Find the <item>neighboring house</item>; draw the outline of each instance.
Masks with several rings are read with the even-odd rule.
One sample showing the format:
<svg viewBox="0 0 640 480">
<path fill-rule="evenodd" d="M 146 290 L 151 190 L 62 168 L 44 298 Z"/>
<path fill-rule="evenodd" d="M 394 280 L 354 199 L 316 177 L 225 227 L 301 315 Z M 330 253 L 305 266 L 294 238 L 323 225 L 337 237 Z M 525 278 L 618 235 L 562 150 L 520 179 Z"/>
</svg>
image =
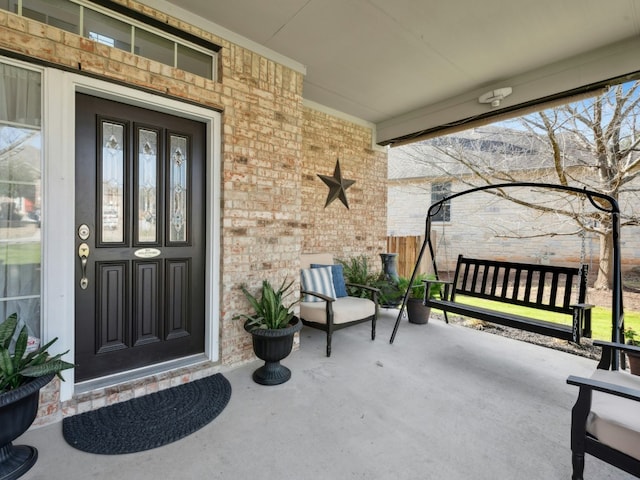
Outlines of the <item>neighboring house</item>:
<svg viewBox="0 0 640 480">
<path fill-rule="evenodd" d="M 59 336 L 53 353 L 71 350 L 65 358 L 78 366 L 64 375 L 66 382 L 53 381 L 43 392 L 39 424 L 201 377 L 222 367 L 252 360 L 251 338 L 233 316 L 251 310 L 239 287 L 244 283 L 255 289 L 264 280 L 298 279 L 301 253 L 328 252 L 339 258 L 365 254 L 378 263 L 386 243 L 386 149 L 375 147 L 372 125 L 348 119 L 302 99 L 302 69 L 280 63 L 214 34 L 216 27 L 204 29 L 132 0 L 104 2 L 105 6 L 82 2 L 40 2 L 41 11 L 23 9 L 24 17 L 0 8 L 0 261 L 0 314 L 18 313 L 34 336 L 46 341 Z M 343 177 L 357 182 L 347 192 L 350 210 L 337 201 L 325 208 L 328 189 L 316 174 L 332 175 L 339 155 Z M 128 52 L 133 33 L 142 37 L 133 54 Z M 85 36 L 78 34 L 80 18 L 84 23 Z"/>
<path fill-rule="evenodd" d="M 523 181 L 558 183 L 547 145 L 536 136 L 497 126 L 487 126 L 419 143 L 391 149 L 389 153 L 388 236 L 424 236 L 427 210 L 431 204 L 450 194 L 471 188 L 469 184 L 482 185 L 473 175 L 472 167 L 499 174 L 504 182 Z M 439 265 L 454 266 L 458 254 L 490 258 L 562 264 L 576 264 L 583 260 L 596 268 L 599 252 L 599 242 L 596 234 L 585 232 L 583 243 L 582 231 L 572 222 L 560 217 L 539 214 L 526 207 L 483 193 L 457 198 L 433 219 L 432 233 Z M 640 264 L 640 243 L 637 226 L 623 229 L 621 238 L 623 269 Z M 586 176 L 594 174 L 584 170 L 586 152 L 581 151 L 569 137 L 559 139 L 565 148 L 565 167 L 570 176 Z M 551 205 L 562 200 L 551 195 L 539 196 L 535 191 L 521 192 L 521 200 L 541 201 Z M 588 203 L 575 202 L 576 212 L 587 212 L 590 207 Z M 463 158 L 477 165 L 468 167 L 451 157 Z M 446 147 L 451 155 L 443 152 Z"/>
</svg>

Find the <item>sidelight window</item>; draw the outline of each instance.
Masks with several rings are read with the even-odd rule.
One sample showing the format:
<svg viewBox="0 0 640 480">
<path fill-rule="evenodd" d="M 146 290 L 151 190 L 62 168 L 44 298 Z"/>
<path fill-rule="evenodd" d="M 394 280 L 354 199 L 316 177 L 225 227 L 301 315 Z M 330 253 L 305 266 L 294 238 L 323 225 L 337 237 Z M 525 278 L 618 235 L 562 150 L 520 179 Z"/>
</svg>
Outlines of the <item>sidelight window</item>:
<svg viewBox="0 0 640 480">
<path fill-rule="evenodd" d="M 41 230 L 42 160 L 41 103 L 41 73 L 12 65 L 0 63 L 0 322 L 13 313 L 17 313 L 21 322 L 27 325 L 30 336 L 40 338 L 41 268 Z"/>
</svg>

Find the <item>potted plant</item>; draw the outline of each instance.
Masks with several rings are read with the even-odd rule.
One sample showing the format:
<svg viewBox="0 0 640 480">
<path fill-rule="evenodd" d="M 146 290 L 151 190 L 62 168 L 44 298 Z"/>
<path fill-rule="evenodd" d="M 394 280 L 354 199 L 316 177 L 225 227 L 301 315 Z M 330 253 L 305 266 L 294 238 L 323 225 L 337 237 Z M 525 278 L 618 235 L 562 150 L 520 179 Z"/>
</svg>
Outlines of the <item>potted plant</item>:
<svg viewBox="0 0 640 480">
<path fill-rule="evenodd" d="M 268 280 L 263 280 L 259 299 L 248 291 L 246 285 L 241 286 L 242 291 L 254 310 L 254 315 L 240 314 L 234 318 L 245 318 L 244 329 L 252 335 L 254 354 L 266 363 L 253 373 L 253 380 L 257 383 L 264 385 L 276 385 L 289 381 L 292 372 L 286 367 L 280 364 L 280 360 L 286 358 L 292 350 L 294 334 L 302 328 L 302 323 L 299 318 L 294 315 L 292 308 L 300 299 L 285 305 L 285 298 L 291 294 L 290 289 L 294 281 L 286 285 L 286 279 L 276 291 Z"/>
<path fill-rule="evenodd" d="M 428 323 L 431 307 L 427 306 L 423 303 L 426 287 L 424 280 L 430 279 L 435 281 L 435 275 L 422 273 L 417 275 L 412 286 L 409 287 L 409 278 L 400 277 L 399 282 L 400 289 L 404 292 L 408 289 L 409 293 L 406 306 L 407 310 L 408 322 L 416 324 L 424 324 Z M 435 283 L 430 285 L 429 298 L 434 298 L 440 291 L 440 284 Z"/>
<path fill-rule="evenodd" d="M 630 372 L 635 375 L 640 375 L 640 354 L 634 352 L 626 351 L 625 353 L 629 362 Z M 629 327 L 624 330 L 624 336 L 627 344 L 634 346 L 640 346 L 640 339 L 638 339 L 639 335 L 634 329 Z"/>
<path fill-rule="evenodd" d="M 378 275 L 371 271 L 368 264 L 368 260 L 366 255 L 359 255 L 361 256 L 352 257 L 348 259 L 335 259 L 339 264 L 343 265 L 343 273 L 345 281 L 347 284 L 347 291 L 350 296 L 372 299 L 371 291 L 357 287 L 362 285 L 369 286 L 378 287 Z"/>
<path fill-rule="evenodd" d="M 30 427 L 37 415 L 40 389 L 51 381 L 55 374 L 62 379 L 60 371 L 75 366 L 61 359 L 67 352 L 53 356 L 49 355 L 47 350 L 57 339 L 56 337 L 47 344 L 27 353 L 28 336 L 27 327 L 23 325 L 18 333 L 19 323 L 17 314 L 13 313 L 0 326 L 0 426 L 0 479 L 15 479 L 21 476 L 34 465 L 37 459 L 37 451 L 34 447 L 22 445 L 16 447 L 11 443 Z"/>
</svg>

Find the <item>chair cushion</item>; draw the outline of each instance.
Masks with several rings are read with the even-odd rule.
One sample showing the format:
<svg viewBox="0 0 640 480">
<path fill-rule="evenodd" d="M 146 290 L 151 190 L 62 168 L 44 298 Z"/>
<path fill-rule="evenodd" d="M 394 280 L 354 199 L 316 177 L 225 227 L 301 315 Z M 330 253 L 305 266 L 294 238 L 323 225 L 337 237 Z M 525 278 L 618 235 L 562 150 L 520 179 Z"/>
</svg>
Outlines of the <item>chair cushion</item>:
<svg viewBox="0 0 640 480">
<path fill-rule="evenodd" d="M 640 459 L 640 402 L 615 396 L 601 392 L 593 391 L 591 412 L 587 421 L 587 431 L 601 442 L 634 458 Z M 640 390 L 640 377 L 621 371 L 612 371 L 597 369 L 591 378 L 596 380 L 632 388 Z"/>
<path fill-rule="evenodd" d="M 315 268 L 330 267 L 332 271 L 332 276 L 335 293 L 337 298 L 344 297 L 348 295 L 346 288 L 344 277 L 343 269 L 343 265 L 339 264 L 329 265 L 315 264 L 311 264 L 311 268 Z"/>
<path fill-rule="evenodd" d="M 331 267 L 324 267 L 320 268 L 301 269 L 301 284 L 303 290 L 312 291 L 328 296 L 332 298 L 336 298 L 335 288 L 334 290 Z M 309 295 L 304 295 L 303 302 L 325 302 L 319 298 Z"/>
<path fill-rule="evenodd" d="M 375 305 L 373 301 L 365 298 L 351 297 L 348 296 L 335 299 L 332 305 L 334 314 L 334 324 L 340 324 L 362 319 L 375 315 Z M 326 324 L 326 302 L 304 302 L 300 303 L 300 316 L 305 320 L 317 323 Z"/>
</svg>

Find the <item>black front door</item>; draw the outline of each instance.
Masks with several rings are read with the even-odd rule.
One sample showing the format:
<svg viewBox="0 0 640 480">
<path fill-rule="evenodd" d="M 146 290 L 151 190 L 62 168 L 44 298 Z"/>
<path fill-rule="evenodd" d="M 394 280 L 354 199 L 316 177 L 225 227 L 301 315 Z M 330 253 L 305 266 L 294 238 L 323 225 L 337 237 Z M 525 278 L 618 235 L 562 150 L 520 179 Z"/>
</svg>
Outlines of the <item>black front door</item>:
<svg viewBox="0 0 640 480">
<path fill-rule="evenodd" d="M 75 242 L 76 262 L 75 315 L 76 381 L 82 381 L 203 352 L 204 348 L 205 223 L 205 178 L 206 134 L 205 125 L 198 122 L 83 94 L 76 94 L 76 177 Z"/>
</svg>

